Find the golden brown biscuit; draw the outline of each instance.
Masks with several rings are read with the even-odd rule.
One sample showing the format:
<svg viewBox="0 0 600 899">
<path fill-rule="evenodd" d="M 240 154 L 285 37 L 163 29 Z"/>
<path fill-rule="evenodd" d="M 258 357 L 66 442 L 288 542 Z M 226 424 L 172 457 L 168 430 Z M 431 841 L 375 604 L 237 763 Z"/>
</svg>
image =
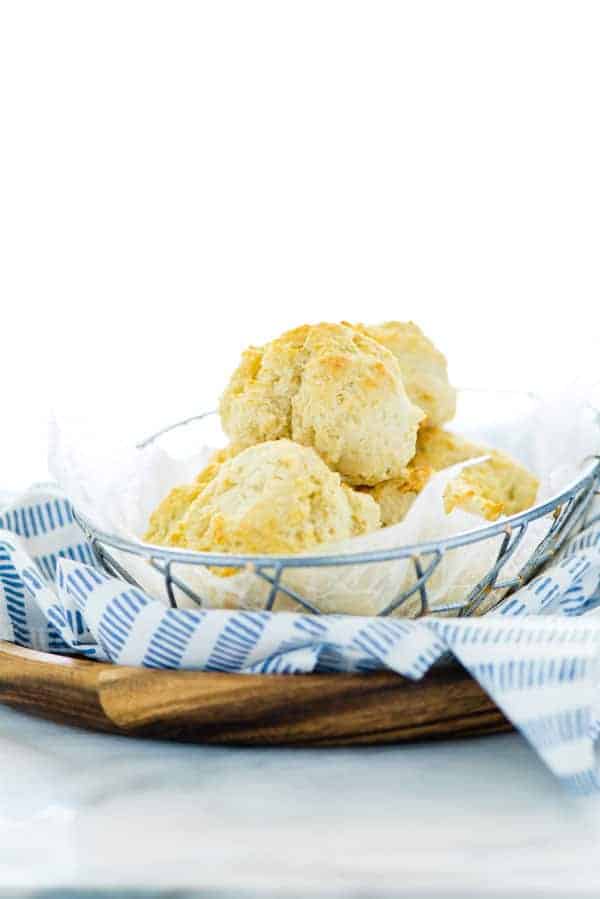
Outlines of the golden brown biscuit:
<svg viewBox="0 0 600 899">
<path fill-rule="evenodd" d="M 175 537 L 180 523 L 192 503 L 204 488 L 196 484 L 178 486 L 173 488 L 154 511 L 150 518 L 149 526 L 143 538 L 145 542 L 156 545 L 176 545 Z"/>
<path fill-rule="evenodd" d="M 207 465 L 195 478 L 194 483 L 202 488 L 208 484 L 217 474 L 221 465 L 226 461 L 234 457 L 239 451 L 238 447 L 228 446 L 213 453 Z"/>
<path fill-rule="evenodd" d="M 380 504 L 382 523 L 385 527 L 403 520 L 416 497 L 434 473 L 462 462 L 481 456 L 490 456 L 487 460 L 465 468 L 446 487 L 444 494 L 444 507 L 447 514 L 457 507 L 492 521 L 503 515 L 511 515 L 525 510 L 535 503 L 539 482 L 526 469 L 504 453 L 474 444 L 457 435 L 439 428 L 426 428 L 420 430 L 417 441 L 417 452 L 409 464 L 403 477 L 389 480 L 369 489 L 369 493 Z"/>
<path fill-rule="evenodd" d="M 381 521 L 384 527 L 398 523 L 404 519 L 416 498 L 434 472 L 430 466 L 408 464 L 405 477 L 388 480 L 369 488 L 360 488 L 373 497 L 380 507 Z"/>
<path fill-rule="evenodd" d="M 416 454 L 412 461 L 413 466 L 428 466 L 436 472 L 476 457 L 486 455 L 492 451 L 488 448 L 475 444 L 459 435 L 441 428 L 433 427 L 421 429 L 418 436 Z"/>
<path fill-rule="evenodd" d="M 530 508 L 535 502 L 539 485 L 539 481 L 523 467 L 506 455 L 498 451 L 492 451 L 490 455 L 490 459 L 466 468 L 447 485 L 444 494 L 445 511 L 449 513 L 456 507 L 493 521 L 503 515 L 508 516 L 516 514 Z"/>
<path fill-rule="evenodd" d="M 426 413 L 426 426 L 438 426 L 453 418 L 456 408 L 456 391 L 449 382 L 446 358 L 425 335 L 417 325 L 412 322 L 391 321 L 378 325 L 355 325 L 361 332 L 376 340 L 392 352 L 398 361 L 407 393 L 411 401 Z"/>
<path fill-rule="evenodd" d="M 339 475 L 331 471 L 313 450 L 285 439 L 263 443 L 245 450 L 219 464 L 213 464 L 211 472 L 189 488 L 175 488 L 154 513 L 146 540 L 207 552 L 225 552 L 235 554 L 294 553 L 375 530 L 380 526 L 379 508 L 371 497 L 353 490 L 342 482 Z"/>
<path fill-rule="evenodd" d="M 217 451 L 212 455 L 206 467 L 201 471 L 192 484 L 174 487 L 154 511 L 151 516 L 148 530 L 144 536 L 144 541 L 157 545 L 174 544 L 176 534 L 180 523 L 192 503 L 208 483 L 213 479 L 222 463 L 233 456 L 236 452 L 234 448 L 229 447 Z"/>
<path fill-rule="evenodd" d="M 424 413 L 411 403 L 405 391 L 400 368 L 393 354 L 378 342 L 346 325 L 321 324 L 297 328 L 260 348 L 251 348 L 246 351 L 221 400 L 220 411 L 223 428 L 234 444 L 245 448 L 269 440 L 288 438 L 315 449 L 328 465 L 352 484 L 372 484 L 400 474 L 414 453 L 417 429 Z"/>
</svg>

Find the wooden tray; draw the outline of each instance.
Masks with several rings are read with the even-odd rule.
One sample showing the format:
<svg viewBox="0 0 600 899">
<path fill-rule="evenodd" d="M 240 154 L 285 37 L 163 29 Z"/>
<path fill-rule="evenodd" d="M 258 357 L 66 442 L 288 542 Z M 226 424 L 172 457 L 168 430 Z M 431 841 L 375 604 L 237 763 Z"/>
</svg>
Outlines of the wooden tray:
<svg viewBox="0 0 600 899">
<path fill-rule="evenodd" d="M 300 675 L 244 675 L 139 669 L 38 652 L 0 641 L 0 702 L 63 723 L 121 735 L 160 738 L 190 742 L 267 745 L 284 744 L 315 746 L 388 743 L 424 739 L 487 734 L 510 730 L 512 726 L 476 682 L 461 667 L 436 667 L 420 682 L 412 682 L 392 673 Z"/>
</svg>

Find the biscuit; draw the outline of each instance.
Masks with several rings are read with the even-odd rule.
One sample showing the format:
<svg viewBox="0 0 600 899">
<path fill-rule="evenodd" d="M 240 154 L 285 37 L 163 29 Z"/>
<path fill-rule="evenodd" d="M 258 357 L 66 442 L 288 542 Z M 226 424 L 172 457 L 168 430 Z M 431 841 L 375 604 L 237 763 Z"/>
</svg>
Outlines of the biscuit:
<svg viewBox="0 0 600 899">
<path fill-rule="evenodd" d="M 421 429 L 418 436 L 416 453 L 412 463 L 416 466 L 428 466 L 434 471 L 439 471 L 476 457 L 489 454 L 491 450 L 468 440 L 459 435 L 441 428 L 434 427 Z"/>
<path fill-rule="evenodd" d="M 173 488 L 154 511 L 150 518 L 149 526 L 143 538 L 145 542 L 155 545 L 176 545 L 175 536 L 182 520 L 192 503 L 197 497 L 203 488 L 195 484 L 190 485 L 183 485 Z"/>
<path fill-rule="evenodd" d="M 192 503 L 198 496 L 207 484 L 213 479 L 222 463 L 235 454 L 235 450 L 229 447 L 217 451 L 213 454 L 207 465 L 190 485 L 183 485 L 173 488 L 154 511 L 150 518 L 149 527 L 144 536 L 145 542 L 157 545 L 175 545 L 176 537 L 179 525 Z"/>
<path fill-rule="evenodd" d="M 380 526 L 379 507 L 371 497 L 353 490 L 329 469 L 313 449 L 283 439 L 265 442 L 242 451 L 220 463 L 213 463 L 210 472 L 203 471 L 193 486 L 175 488 L 153 514 L 146 540 L 206 552 L 219 552 L 235 554 L 290 554 L 372 531 Z M 234 573 L 234 569 L 221 569 L 218 574 Z"/>
<path fill-rule="evenodd" d="M 262 347 L 246 350 L 221 399 L 220 412 L 223 428 L 234 445 L 248 447 L 267 441 L 288 438 L 314 448 L 331 469 L 340 473 L 348 483 L 370 485 L 400 475 L 414 454 L 417 430 L 424 413 L 408 399 L 398 362 L 391 352 L 375 340 L 345 324 L 302 325 Z"/>
<path fill-rule="evenodd" d="M 382 526 L 386 527 L 398 523 L 404 519 L 416 498 L 434 472 L 430 466 L 409 464 L 404 477 L 388 480 L 369 488 L 357 488 L 366 492 L 379 504 Z"/>
<path fill-rule="evenodd" d="M 444 494 L 445 511 L 449 513 L 457 507 L 493 522 L 501 516 L 511 516 L 534 506 L 540 482 L 522 466 L 517 463 L 507 455 L 498 451 L 491 451 L 489 460 L 467 467 L 447 485 Z"/>
<path fill-rule="evenodd" d="M 482 456 L 490 456 L 486 460 L 465 468 L 447 484 L 444 493 L 444 507 L 447 514 L 457 507 L 491 521 L 503 515 L 512 515 L 525 510 L 535 503 L 539 482 L 532 474 L 505 453 L 474 444 L 457 435 L 439 428 L 426 428 L 419 431 L 416 454 L 407 467 L 404 476 L 381 483 L 367 491 L 380 504 L 382 525 L 387 526 L 403 520 L 416 497 L 434 473 L 462 462 Z"/>
<path fill-rule="evenodd" d="M 425 335 L 417 325 L 412 322 L 391 321 L 378 325 L 358 325 L 354 326 L 363 333 L 379 342 L 393 353 L 399 364 L 407 394 L 412 402 L 424 411 L 427 420 L 422 424 L 429 426 L 438 426 L 452 419 L 456 410 L 456 391 L 449 382 L 446 358 Z"/>
</svg>

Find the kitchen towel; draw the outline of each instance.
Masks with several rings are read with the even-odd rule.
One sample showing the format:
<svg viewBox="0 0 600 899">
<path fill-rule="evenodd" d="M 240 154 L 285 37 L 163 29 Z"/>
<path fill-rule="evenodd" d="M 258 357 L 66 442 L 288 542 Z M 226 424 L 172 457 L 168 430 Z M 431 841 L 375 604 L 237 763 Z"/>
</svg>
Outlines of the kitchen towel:
<svg viewBox="0 0 600 899">
<path fill-rule="evenodd" d="M 0 638 L 39 650 L 77 655 L 120 664 L 158 668 L 297 675 L 313 672 L 364 671 L 386 668 L 417 680 L 448 651 L 470 672 L 567 787 L 580 793 L 600 789 L 593 746 L 600 731 L 599 673 L 600 669 L 600 526 L 600 510 L 592 509 L 586 529 L 567 545 L 558 562 L 484 617 L 459 619 L 430 617 L 418 620 L 258 611 L 171 609 L 138 588 L 104 573 L 74 518 L 70 502 L 55 488 L 41 485 L 0 510 Z"/>
</svg>

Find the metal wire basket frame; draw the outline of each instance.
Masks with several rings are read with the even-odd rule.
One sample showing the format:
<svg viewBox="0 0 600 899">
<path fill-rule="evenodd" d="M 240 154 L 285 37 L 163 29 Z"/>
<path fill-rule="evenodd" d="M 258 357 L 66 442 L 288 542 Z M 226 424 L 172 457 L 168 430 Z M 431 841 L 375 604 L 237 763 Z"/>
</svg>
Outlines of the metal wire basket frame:
<svg viewBox="0 0 600 899">
<path fill-rule="evenodd" d="M 270 587 L 264 606 L 267 611 L 273 610 L 278 594 L 287 596 L 302 610 L 318 615 L 324 613 L 309 599 L 282 582 L 285 572 L 291 569 L 357 565 L 410 559 L 414 570 L 414 583 L 402 590 L 378 613 L 378 617 L 392 615 L 415 595 L 419 601 L 414 618 L 429 614 L 450 613 L 460 617 L 474 614 L 493 589 L 499 592 L 499 601 L 524 585 L 550 560 L 557 554 L 567 539 L 592 521 L 587 516 L 594 494 L 600 494 L 600 456 L 590 457 L 580 476 L 567 488 L 546 502 L 492 524 L 477 528 L 448 538 L 390 549 L 342 554 L 318 555 L 233 555 L 222 553 L 204 553 L 134 542 L 100 529 L 86 516 L 75 508 L 74 517 L 88 540 L 100 565 L 109 573 L 137 586 L 137 582 L 107 548 L 145 558 L 164 578 L 166 593 L 172 608 L 177 607 L 175 587 L 200 606 L 207 606 L 203 598 L 173 571 L 174 566 L 183 565 L 245 569 L 251 571 Z M 432 610 L 428 593 L 428 582 L 446 554 L 466 546 L 497 537 L 502 538 L 495 562 L 461 602 L 438 604 Z M 548 531 L 516 575 L 502 581 L 502 570 L 523 540 L 531 523 L 547 516 L 551 519 Z M 185 419 L 161 430 L 138 445 L 141 450 L 167 433 L 215 414 L 208 412 Z"/>
</svg>

